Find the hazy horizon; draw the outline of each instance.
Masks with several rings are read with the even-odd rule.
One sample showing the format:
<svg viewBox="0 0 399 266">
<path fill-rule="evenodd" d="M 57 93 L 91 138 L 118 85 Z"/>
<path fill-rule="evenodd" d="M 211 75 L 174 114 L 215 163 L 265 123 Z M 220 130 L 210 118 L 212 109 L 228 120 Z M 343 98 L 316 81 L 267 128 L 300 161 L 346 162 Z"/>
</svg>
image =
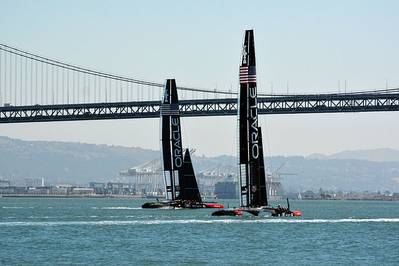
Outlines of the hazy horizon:
<svg viewBox="0 0 399 266">
<path fill-rule="evenodd" d="M 309 157 L 313 158 L 315 156 L 317 157 L 318 155 L 327 157 L 337 155 L 348 152 L 365 152 L 388 151 L 393 151 L 399 153 L 399 149 L 394 149 L 387 147 L 383 148 L 367 149 L 352 149 L 342 150 L 332 153 L 320 153 L 298 154 L 292 154 L 288 155 L 284 154 L 266 154 L 263 156 L 268 157 L 272 156 L 277 157 L 287 157 L 291 156 L 293 157 L 298 156 L 305 157 Z M 48 140 L 26 139 L 16 138 L 5 136 L 0 136 L 0 138 L 4 137 L 9 138 L 12 140 L 32 142 L 50 142 L 70 144 L 94 145 L 104 145 L 110 147 L 116 147 L 136 149 L 141 149 L 145 150 L 159 152 L 161 147 L 153 149 L 138 146 L 128 146 L 113 144 L 95 143 L 80 141 L 53 140 Z M 237 154 L 225 154 L 211 155 L 199 154 L 195 149 L 194 154 L 197 156 L 204 156 L 209 158 L 221 156 L 232 156 L 236 158 Z M 188 147 L 191 148 L 193 147 Z"/>
<path fill-rule="evenodd" d="M 120 2 L 78 1 L 58 2 L 44 1 L 2 1 L 3 14 L 0 18 L 0 42 L 42 55 L 84 67 L 162 83 L 166 78 L 175 77 L 178 85 L 236 90 L 238 82 L 238 67 L 244 29 L 254 28 L 257 59 L 258 89 L 262 93 L 320 93 L 344 91 L 345 80 L 347 85 L 346 91 L 373 90 L 387 87 L 399 87 L 399 57 L 397 27 L 399 19 L 396 13 L 399 3 L 395 1 L 309 1 L 305 2 L 289 1 L 282 3 L 267 1 L 254 1 L 249 4 L 238 1 L 212 1 L 194 2 L 172 1 Z M 345 150 L 388 148 L 399 149 L 397 138 L 399 134 L 399 113 L 395 112 L 372 113 L 267 115 L 259 117 L 264 132 L 266 153 L 272 155 L 308 155 L 314 153 L 330 154 Z M 6 124 L 0 125 L 0 135 L 29 140 L 69 141 L 159 149 L 159 119 L 126 120 Z M 183 145 L 196 149 L 198 154 L 213 156 L 223 154 L 236 155 L 236 117 L 220 117 L 182 118 Z"/>
</svg>

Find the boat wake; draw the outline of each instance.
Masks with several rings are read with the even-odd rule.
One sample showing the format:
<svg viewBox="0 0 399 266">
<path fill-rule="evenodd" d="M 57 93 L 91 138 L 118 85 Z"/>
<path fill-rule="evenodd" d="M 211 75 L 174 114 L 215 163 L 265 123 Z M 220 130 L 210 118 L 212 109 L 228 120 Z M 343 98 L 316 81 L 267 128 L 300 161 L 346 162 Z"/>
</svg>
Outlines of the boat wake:
<svg viewBox="0 0 399 266">
<path fill-rule="evenodd" d="M 127 207 L 121 206 L 119 207 L 99 207 L 101 208 L 95 207 L 91 207 L 94 209 L 110 210 L 139 210 L 143 208 L 139 207 Z"/>
<path fill-rule="evenodd" d="M 86 225 L 93 226 L 97 225 L 101 226 L 105 225 L 151 225 L 174 224 L 252 224 L 275 223 L 300 224 L 307 223 L 311 224 L 348 223 L 399 223 L 399 218 L 372 218 L 358 219 L 348 218 L 346 219 L 256 219 L 252 220 L 234 219 L 225 219 L 203 220 L 198 219 L 182 220 L 130 220 L 122 221 L 118 220 L 90 221 L 55 221 L 27 222 L 29 221 L 21 222 L 0 222 L 0 227 L 15 226 L 67 226 Z"/>
<path fill-rule="evenodd" d="M 13 206 L 4 206 L 1 208 L 6 209 L 32 209 L 35 207 L 27 207 Z"/>
</svg>

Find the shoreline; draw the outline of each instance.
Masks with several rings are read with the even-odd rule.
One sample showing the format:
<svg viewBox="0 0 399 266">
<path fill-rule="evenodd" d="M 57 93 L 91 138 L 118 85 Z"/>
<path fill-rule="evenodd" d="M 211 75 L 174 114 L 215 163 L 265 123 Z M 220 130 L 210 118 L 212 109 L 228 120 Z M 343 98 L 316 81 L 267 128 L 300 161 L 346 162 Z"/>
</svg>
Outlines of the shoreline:
<svg viewBox="0 0 399 266">
<path fill-rule="evenodd" d="M 96 194 L 90 195 L 58 195 L 36 194 L 37 195 L 31 194 L 0 194 L 0 198 L 109 198 L 132 199 L 141 199 L 154 200 L 158 199 L 162 200 L 166 198 L 161 196 L 159 197 L 146 197 L 134 195 L 100 195 Z M 382 197 L 380 198 L 336 198 L 328 199 L 308 198 L 299 200 L 297 199 L 291 199 L 289 200 L 308 201 L 399 201 L 399 197 Z M 229 200 L 235 200 L 234 198 Z"/>
<path fill-rule="evenodd" d="M 35 195 L 23 194 L 0 194 L 0 198 L 52 198 L 117 198 L 138 199 L 156 199 L 156 197 L 147 198 L 147 197 L 131 195 L 53 195 L 39 194 Z M 158 197 L 160 199 L 165 197 Z"/>
</svg>

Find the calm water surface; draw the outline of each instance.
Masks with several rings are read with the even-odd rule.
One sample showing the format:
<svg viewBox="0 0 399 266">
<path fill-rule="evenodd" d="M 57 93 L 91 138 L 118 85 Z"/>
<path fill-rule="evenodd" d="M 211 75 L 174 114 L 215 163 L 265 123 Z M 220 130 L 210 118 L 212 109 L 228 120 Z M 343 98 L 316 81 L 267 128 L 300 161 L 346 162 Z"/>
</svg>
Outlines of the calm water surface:
<svg viewBox="0 0 399 266">
<path fill-rule="evenodd" d="M 48 199 L 0 198 L 0 265 L 165 265 L 169 264 L 202 265 L 345 265 L 399 265 L 399 202 L 335 201 L 292 201 L 292 209 L 301 209 L 304 215 L 300 218 L 245 217 L 241 218 L 226 217 L 220 218 L 211 217 L 212 210 L 143 210 L 139 208 L 144 201 L 128 199 Z M 230 206 L 236 205 L 234 201 L 229 201 Z"/>
</svg>

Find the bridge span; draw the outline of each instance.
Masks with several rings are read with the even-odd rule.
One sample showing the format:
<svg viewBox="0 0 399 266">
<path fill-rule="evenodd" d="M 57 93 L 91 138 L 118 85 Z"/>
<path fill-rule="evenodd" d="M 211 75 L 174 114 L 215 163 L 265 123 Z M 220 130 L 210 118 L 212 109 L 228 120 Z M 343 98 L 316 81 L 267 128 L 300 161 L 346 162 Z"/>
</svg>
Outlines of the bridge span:
<svg viewBox="0 0 399 266">
<path fill-rule="evenodd" d="M 157 118 L 160 113 L 160 101 L 130 101 L 128 102 L 121 102 L 66 104 L 42 105 L 16 106 L 8 106 L 0 107 L 0 123 L 20 123 L 62 121 L 93 120 L 120 119 Z M 365 112 L 399 111 L 399 92 L 384 93 L 384 92 L 377 93 L 330 94 L 299 95 L 260 97 L 258 100 L 259 114 L 295 114 L 328 113 Z M 181 116 L 186 117 L 215 116 L 229 116 L 237 114 L 237 98 L 223 98 L 221 99 L 212 99 L 180 100 L 180 107 Z"/>
<path fill-rule="evenodd" d="M 153 118 L 159 117 L 160 107 L 164 84 L 101 72 L 51 59 L 0 43 L 0 123 L 19 123 L 86 120 L 125 119 Z M 274 95 L 262 94 L 262 90 L 258 87 L 258 110 L 260 114 L 335 113 L 340 112 L 360 112 L 399 111 L 399 88 L 358 92 L 302 95 Z M 212 116 L 225 116 L 237 114 L 237 92 L 211 89 L 184 87 L 178 87 L 181 117 Z"/>
</svg>

